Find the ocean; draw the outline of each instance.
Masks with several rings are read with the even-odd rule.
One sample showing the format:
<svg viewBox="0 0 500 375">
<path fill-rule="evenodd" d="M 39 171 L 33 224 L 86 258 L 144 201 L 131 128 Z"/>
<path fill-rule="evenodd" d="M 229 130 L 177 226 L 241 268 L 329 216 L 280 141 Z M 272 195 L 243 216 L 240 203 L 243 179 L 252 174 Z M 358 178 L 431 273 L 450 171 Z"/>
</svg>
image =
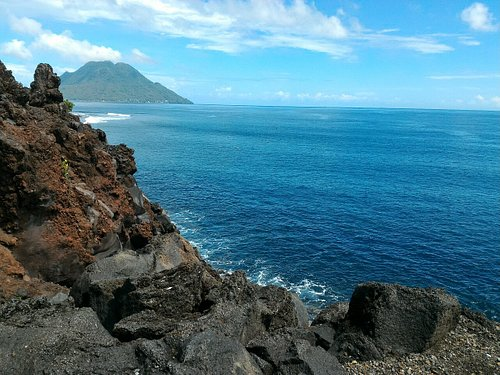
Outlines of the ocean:
<svg viewBox="0 0 500 375">
<path fill-rule="evenodd" d="M 496 320 L 500 320 L 500 112 L 400 109 L 269 107 L 244 106 L 76 103 L 75 111 L 84 120 L 107 132 L 109 144 L 124 143 L 133 148 L 138 166 L 137 181 L 149 199 L 162 205 L 183 234 L 214 267 L 228 271 L 243 269 L 254 283 L 281 285 L 298 294 L 311 310 L 348 299 L 357 283 L 376 281 L 426 287 L 442 287 L 458 297 L 462 303 Z"/>
</svg>

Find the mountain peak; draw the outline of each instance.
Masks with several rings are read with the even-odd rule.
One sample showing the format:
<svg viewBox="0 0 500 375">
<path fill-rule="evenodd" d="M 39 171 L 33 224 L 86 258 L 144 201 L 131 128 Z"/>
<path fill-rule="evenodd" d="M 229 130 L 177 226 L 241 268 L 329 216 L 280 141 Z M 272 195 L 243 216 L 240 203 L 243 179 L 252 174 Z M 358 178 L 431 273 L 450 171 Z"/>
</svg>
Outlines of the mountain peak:
<svg viewBox="0 0 500 375">
<path fill-rule="evenodd" d="M 66 72 L 61 75 L 61 85 L 60 89 L 63 93 L 65 98 L 72 100 L 139 103 L 161 103 L 184 104 L 192 104 L 192 102 L 185 98 L 180 96 L 171 90 L 158 83 L 154 83 L 148 79 L 132 66 L 126 63 L 120 62 L 114 63 L 110 61 L 90 61 L 72 73 Z"/>
</svg>

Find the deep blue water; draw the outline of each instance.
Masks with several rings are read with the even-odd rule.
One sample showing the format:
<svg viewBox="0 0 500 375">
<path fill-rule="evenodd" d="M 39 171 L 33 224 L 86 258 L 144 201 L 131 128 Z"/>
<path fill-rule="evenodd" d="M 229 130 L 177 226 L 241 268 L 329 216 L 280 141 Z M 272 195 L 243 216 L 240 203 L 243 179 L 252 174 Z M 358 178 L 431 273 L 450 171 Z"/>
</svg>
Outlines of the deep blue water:
<svg viewBox="0 0 500 375">
<path fill-rule="evenodd" d="M 422 110 L 267 107 L 98 104 L 77 103 L 75 110 L 106 132 L 110 143 L 125 143 L 134 149 L 139 170 L 135 176 L 148 198 L 162 203 L 182 232 L 215 267 L 227 270 L 244 269 L 254 282 L 282 285 L 296 292 L 312 307 L 348 299 L 357 283 L 372 280 L 416 286 L 443 286 L 467 305 L 498 320 L 500 316 L 500 112 Z"/>
</svg>

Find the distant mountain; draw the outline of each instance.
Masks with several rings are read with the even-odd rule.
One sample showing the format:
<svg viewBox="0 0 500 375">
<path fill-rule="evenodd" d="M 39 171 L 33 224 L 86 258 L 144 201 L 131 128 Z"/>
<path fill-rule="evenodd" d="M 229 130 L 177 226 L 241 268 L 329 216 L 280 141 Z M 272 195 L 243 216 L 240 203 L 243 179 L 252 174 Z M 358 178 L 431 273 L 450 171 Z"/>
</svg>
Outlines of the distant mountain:
<svg viewBox="0 0 500 375">
<path fill-rule="evenodd" d="M 192 102 L 158 83 L 154 83 L 145 77 L 133 67 L 125 63 L 118 63 L 114 64 L 109 61 L 104 61 L 100 62 L 89 62 L 73 73 L 66 72 L 61 75 L 61 83 L 60 90 L 66 98 L 70 100 L 93 101 L 117 102 L 140 103 L 161 103 L 184 104 L 192 104 Z"/>
</svg>

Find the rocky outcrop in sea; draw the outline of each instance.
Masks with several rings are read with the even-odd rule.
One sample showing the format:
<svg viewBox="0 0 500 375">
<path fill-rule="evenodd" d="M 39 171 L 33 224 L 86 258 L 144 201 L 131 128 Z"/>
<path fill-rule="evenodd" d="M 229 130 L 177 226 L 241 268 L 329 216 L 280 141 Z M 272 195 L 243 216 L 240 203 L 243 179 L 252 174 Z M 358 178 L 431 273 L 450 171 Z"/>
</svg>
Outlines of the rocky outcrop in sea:
<svg viewBox="0 0 500 375">
<path fill-rule="evenodd" d="M 349 302 L 335 304 L 321 311 L 312 321 L 305 306 L 295 295 L 280 287 L 256 285 L 248 281 L 243 271 L 227 274 L 217 271 L 204 261 L 193 246 L 183 238 L 163 208 L 147 200 L 134 179 L 136 168 L 132 150 L 124 145 L 108 145 L 104 132 L 93 128 L 69 112 L 59 90 L 60 80 L 48 64 L 39 64 L 29 90 L 17 82 L 0 61 L 0 264 L 0 373 L 5 374 L 292 374 L 400 373 L 413 368 L 412 373 L 460 374 L 470 372 L 494 374 L 500 372 L 499 325 L 462 307 L 454 297 L 439 289 L 426 289 L 371 282 L 359 285 Z"/>
</svg>

